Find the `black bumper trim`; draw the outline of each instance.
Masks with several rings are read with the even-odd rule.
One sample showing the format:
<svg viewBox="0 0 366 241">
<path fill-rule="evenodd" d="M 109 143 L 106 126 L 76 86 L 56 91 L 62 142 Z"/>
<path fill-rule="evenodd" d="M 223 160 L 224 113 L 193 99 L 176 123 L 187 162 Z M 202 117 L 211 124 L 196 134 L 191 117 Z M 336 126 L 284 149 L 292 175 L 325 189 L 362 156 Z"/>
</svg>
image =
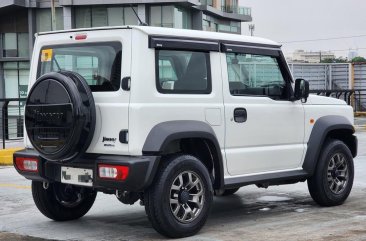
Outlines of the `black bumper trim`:
<svg viewBox="0 0 366 241">
<path fill-rule="evenodd" d="M 16 157 L 34 157 L 39 158 L 38 173 L 33 173 L 21 171 L 16 168 L 19 174 L 28 179 L 37 181 L 60 182 L 61 180 L 61 167 L 64 166 L 78 168 L 84 168 L 93 169 L 93 188 L 103 190 L 107 189 L 133 191 L 142 191 L 148 187 L 152 182 L 159 164 L 160 156 L 130 156 L 108 155 L 89 154 L 82 157 L 77 160 L 66 163 L 64 163 L 49 161 L 43 158 L 33 149 L 24 149 L 26 150 L 21 150 L 14 153 L 14 161 Z M 107 164 L 129 166 L 129 173 L 127 179 L 124 181 L 106 180 L 98 177 L 98 164 Z"/>
</svg>

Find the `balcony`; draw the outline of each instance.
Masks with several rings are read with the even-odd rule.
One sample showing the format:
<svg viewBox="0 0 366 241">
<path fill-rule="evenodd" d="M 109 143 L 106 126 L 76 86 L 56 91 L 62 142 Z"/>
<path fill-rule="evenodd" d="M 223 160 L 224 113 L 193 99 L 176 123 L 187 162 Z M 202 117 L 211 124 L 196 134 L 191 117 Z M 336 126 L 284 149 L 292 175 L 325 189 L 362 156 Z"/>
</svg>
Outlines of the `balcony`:
<svg viewBox="0 0 366 241">
<path fill-rule="evenodd" d="M 206 14 L 213 15 L 214 15 L 218 17 L 224 18 L 228 20 L 238 21 L 245 22 L 251 22 L 252 20 L 251 12 L 251 8 L 245 7 L 241 7 L 237 6 L 237 1 L 232 1 L 224 6 L 221 6 L 220 1 L 216 0 L 200 0 L 198 1 L 202 4 L 196 7 L 197 8 L 201 10 Z"/>
<path fill-rule="evenodd" d="M 245 7 L 229 6 L 222 6 L 222 9 L 220 9 L 224 12 L 229 13 L 242 15 L 251 16 L 251 8 Z"/>
</svg>

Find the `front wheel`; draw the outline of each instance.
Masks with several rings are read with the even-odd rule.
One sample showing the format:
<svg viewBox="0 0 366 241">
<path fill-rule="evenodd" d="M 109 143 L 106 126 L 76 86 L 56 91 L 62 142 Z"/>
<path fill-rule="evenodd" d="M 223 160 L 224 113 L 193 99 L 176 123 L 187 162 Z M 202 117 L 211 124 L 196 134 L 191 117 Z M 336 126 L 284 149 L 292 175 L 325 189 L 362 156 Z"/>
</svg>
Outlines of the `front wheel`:
<svg viewBox="0 0 366 241">
<path fill-rule="evenodd" d="M 173 238 L 180 238 L 190 236 L 195 234 L 200 230 L 207 220 L 213 197 L 213 192 L 211 180 L 207 168 L 195 157 L 188 155 L 180 155 L 166 159 L 156 176 L 156 179 L 149 189 L 145 192 L 145 209 L 154 229 L 163 235 Z"/>
<path fill-rule="evenodd" d="M 47 217 L 56 221 L 65 221 L 77 219 L 85 215 L 89 211 L 93 204 L 98 193 L 90 189 L 59 183 L 49 183 L 47 188 L 44 188 L 43 182 L 32 181 L 32 193 L 34 201 L 37 207 L 43 215 Z"/>
<path fill-rule="evenodd" d="M 308 186 L 311 196 L 315 202 L 322 206 L 334 206 L 342 204 L 348 197 L 352 188 L 354 177 L 354 167 L 352 154 L 349 149 L 342 141 L 336 140 L 328 140 L 321 153 L 314 175 L 308 179 Z"/>
</svg>

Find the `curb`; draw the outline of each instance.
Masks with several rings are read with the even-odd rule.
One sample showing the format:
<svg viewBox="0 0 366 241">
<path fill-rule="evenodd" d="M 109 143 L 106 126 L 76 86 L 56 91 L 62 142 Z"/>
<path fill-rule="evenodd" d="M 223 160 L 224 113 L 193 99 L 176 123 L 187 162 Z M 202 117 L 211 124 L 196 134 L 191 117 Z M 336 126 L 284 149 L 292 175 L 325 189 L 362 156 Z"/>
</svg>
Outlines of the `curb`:
<svg viewBox="0 0 366 241">
<path fill-rule="evenodd" d="M 8 149 L 4 149 L 0 150 L 0 166 L 8 165 L 12 165 L 13 163 L 13 156 L 14 152 L 25 148 L 10 148 Z"/>
</svg>

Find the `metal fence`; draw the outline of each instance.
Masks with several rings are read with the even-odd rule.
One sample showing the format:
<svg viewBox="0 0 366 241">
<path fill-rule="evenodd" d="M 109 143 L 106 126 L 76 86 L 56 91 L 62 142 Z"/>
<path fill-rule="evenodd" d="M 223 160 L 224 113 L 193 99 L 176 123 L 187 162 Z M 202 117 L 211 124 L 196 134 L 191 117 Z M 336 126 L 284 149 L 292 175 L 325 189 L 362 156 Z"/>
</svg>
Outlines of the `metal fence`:
<svg viewBox="0 0 366 241">
<path fill-rule="evenodd" d="M 3 150 L 7 145 L 9 143 L 13 143 L 22 140 L 24 136 L 24 130 L 23 125 L 24 121 L 24 110 L 25 98 L 11 98 L 7 99 L 0 99 L 1 107 L 1 118 L 0 122 L 1 130 L 1 139 Z"/>
<path fill-rule="evenodd" d="M 366 63 L 347 64 L 349 63 L 324 64 L 291 63 L 289 66 L 295 79 L 298 78 L 302 78 L 308 80 L 310 84 L 310 88 L 314 94 L 315 93 L 341 99 L 350 100 L 349 104 L 353 106 L 355 111 L 366 112 Z"/>
</svg>

